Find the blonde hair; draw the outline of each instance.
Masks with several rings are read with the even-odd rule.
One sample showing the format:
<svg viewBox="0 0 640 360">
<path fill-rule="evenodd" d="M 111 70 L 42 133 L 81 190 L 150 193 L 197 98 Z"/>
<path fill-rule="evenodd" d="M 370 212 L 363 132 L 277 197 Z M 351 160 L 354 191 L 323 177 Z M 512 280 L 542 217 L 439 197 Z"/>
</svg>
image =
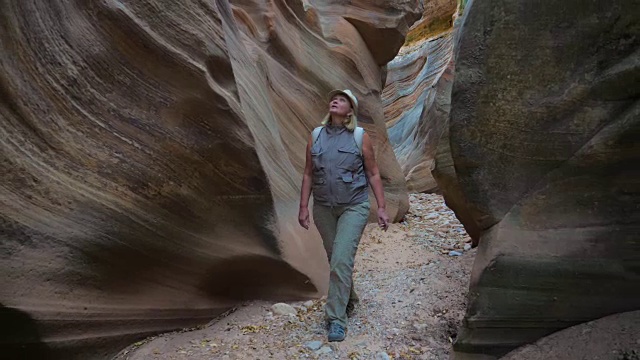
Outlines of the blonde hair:
<svg viewBox="0 0 640 360">
<path fill-rule="evenodd" d="M 351 115 L 347 116 L 343 124 L 349 131 L 354 131 L 357 126 L 357 117 L 356 115 L 352 113 Z M 328 114 L 322 119 L 321 125 L 326 126 L 331 124 L 331 117 L 330 113 L 326 113 Z"/>
</svg>

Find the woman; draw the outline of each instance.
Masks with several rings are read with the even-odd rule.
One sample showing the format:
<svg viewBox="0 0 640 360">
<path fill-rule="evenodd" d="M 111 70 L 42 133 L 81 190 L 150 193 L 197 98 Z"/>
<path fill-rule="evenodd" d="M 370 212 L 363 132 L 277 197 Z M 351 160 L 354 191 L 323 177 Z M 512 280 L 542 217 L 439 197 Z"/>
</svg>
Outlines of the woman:
<svg viewBox="0 0 640 360">
<path fill-rule="evenodd" d="M 369 215 L 368 183 L 370 184 L 378 205 L 377 216 L 380 227 L 386 231 L 389 221 L 385 208 L 384 192 L 371 141 L 365 132 L 359 145 L 353 132 L 357 129 L 357 100 L 350 90 L 335 90 L 330 93 L 329 112 L 322 122 L 323 127 L 319 128 L 310 136 L 306 153 L 306 164 L 303 177 L 299 215 L 299 224 L 309 230 L 309 216 L 308 203 L 312 189 L 314 197 L 313 214 L 314 222 L 321 236 L 330 264 L 330 282 L 326 308 L 326 318 L 329 324 L 328 341 L 343 341 L 346 335 L 347 319 L 347 311 L 352 309 L 358 299 L 353 288 L 352 274 L 357 247 Z"/>
</svg>

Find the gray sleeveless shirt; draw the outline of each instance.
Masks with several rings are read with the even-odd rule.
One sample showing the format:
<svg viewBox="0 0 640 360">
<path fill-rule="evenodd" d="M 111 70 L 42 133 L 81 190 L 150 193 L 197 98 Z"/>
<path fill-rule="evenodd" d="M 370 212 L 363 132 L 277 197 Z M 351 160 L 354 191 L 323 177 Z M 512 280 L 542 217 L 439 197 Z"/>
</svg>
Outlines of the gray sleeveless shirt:
<svg viewBox="0 0 640 360">
<path fill-rule="evenodd" d="M 343 127 L 325 126 L 320 132 L 319 136 L 311 148 L 311 153 L 313 164 L 313 183 L 312 187 L 315 203 L 326 206 L 341 206 L 358 204 L 368 200 L 368 181 L 364 169 L 364 160 L 356 143 L 353 132 Z"/>
</svg>

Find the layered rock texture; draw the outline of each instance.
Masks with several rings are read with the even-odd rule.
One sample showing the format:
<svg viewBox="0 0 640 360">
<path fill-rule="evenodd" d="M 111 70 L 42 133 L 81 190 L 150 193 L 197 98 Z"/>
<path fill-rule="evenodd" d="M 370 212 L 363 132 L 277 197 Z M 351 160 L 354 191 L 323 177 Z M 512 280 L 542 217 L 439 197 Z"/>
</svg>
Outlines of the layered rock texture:
<svg viewBox="0 0 640 360">
<path fill-rule="evenodd" d="M 310 1 L 233 1 L 193 2 L 151 1 L 61 1 L 27 2 L 15 0 L 0 4 L 0 174 L 0 278 L 0 352 L 18 357 L 80 359 L 108 358 L 119 348 L 145 335 L 205 322 L 237 300 L 254 297 L 287 299 L 313 294 L 326 288 L 326 262 L 319 238 L 297 226 L 297 205 L 306 140 L 327 110 L 325 95 L 331 88 L 350 88 L 360 97 L 360 121 L 374 140 L 392 218 L 401 218 L 408 205 L 404 178 L 387 139 L 380 96 L 384 82 L 384 64 L 394 58 L 408 30 L 422 11 L 419 0 L 330 2 Z"/>
<path fill-rule="evenodd" d="M 471 281 L 469 305 L 463 328 L 455 345 L 457 359 L 499 357 L 520 344 L 530 342 L 557 330 L 611 314 L 640 308 L 640 174 L 637 167 L 640 162 L 640 23 L 640 4 L 636 1 L 563 1 L 539 3 L 520 1 L 476 1 L 468 2 L 456 52 L 450 123 L 448 130 L 450 150 L 459 188 L 473 220 L 481 228 L 482 235 Z"/>
<path fill-rule="evenodd" d="M 451 30 L 438 38 L 420 43 L 406 53 L 393 60 L 388 66 L 387 82 L 383 94 L 383 102 L 390 140 L 407 181 L 407 188 L 413 192 L 432 191 L 438 186 L 431 175 L 438 142 L 447 123 L 449 114 L 453 64 L 451 60 L 453 43 L 453 36 Z"/>
<path fill-rule="evenodd" d="M 457 4 L 453 1 L 438 1 L 429 3 L 420 22 L 413 26 L 407 37 L 407 41 L 397 57 L 388 65 L 387 81 L 383 94 L 383 102 L 390 140 L 406 179 L 409 192 L 430 192 L 439 191 L 444 195 L 447 205 L 453 209 L 473 241 L 473 245 L 477 245 L 480 237 L 480 229 L 470 213 L 466 199 L 458 183 L 449 142 L 449 119 L 451 108 L 451 94 L 455 68 L 453 57 L 453 49 L 459 26 L 458 12 L 462 11 L 466 2 Z M 456 26 L 451 25 L 455 18 Z"/>
<path fill-rule="evenodd" d="M 413 25 L 406 37 L 405 42 L 405 46 L 409 46 L 437 36 L 448 31 L 452 28 L 454 16 L 461 4 L 455 0 L 432 0 L 425 1 L 425 5 L 423 15 L 421 19 Z"/>
<path fill-rule="evenodd" d="M 451 0 L 427 1 L 422 19 L 412 27 L 398 57 L 388 64 L 388 74 L 382 98 L 390 140 L 407 181 L 407 188 L 413 192 L 430 192 L 437 190 L 437 184 L 431 173 L 434 167 L 437 146 L 449 117 L 451 88 L 453 77 L 453 22 L 457 9 L 456 1 Z"/>
</svg>

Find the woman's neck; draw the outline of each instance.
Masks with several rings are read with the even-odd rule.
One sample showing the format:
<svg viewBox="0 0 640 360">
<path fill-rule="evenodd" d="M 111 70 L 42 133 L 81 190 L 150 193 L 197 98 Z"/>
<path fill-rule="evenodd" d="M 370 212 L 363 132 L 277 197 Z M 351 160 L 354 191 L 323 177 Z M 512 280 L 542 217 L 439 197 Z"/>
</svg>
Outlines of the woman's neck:
<svg viewBox="0 0 640 360">
<path fill-rule="evenodd" d="M 334 115 L 331 115 L 331 125 L 337 127 L 343 127 L 346 119 L 346 117 L 342 117 Z"/>
</svg>

